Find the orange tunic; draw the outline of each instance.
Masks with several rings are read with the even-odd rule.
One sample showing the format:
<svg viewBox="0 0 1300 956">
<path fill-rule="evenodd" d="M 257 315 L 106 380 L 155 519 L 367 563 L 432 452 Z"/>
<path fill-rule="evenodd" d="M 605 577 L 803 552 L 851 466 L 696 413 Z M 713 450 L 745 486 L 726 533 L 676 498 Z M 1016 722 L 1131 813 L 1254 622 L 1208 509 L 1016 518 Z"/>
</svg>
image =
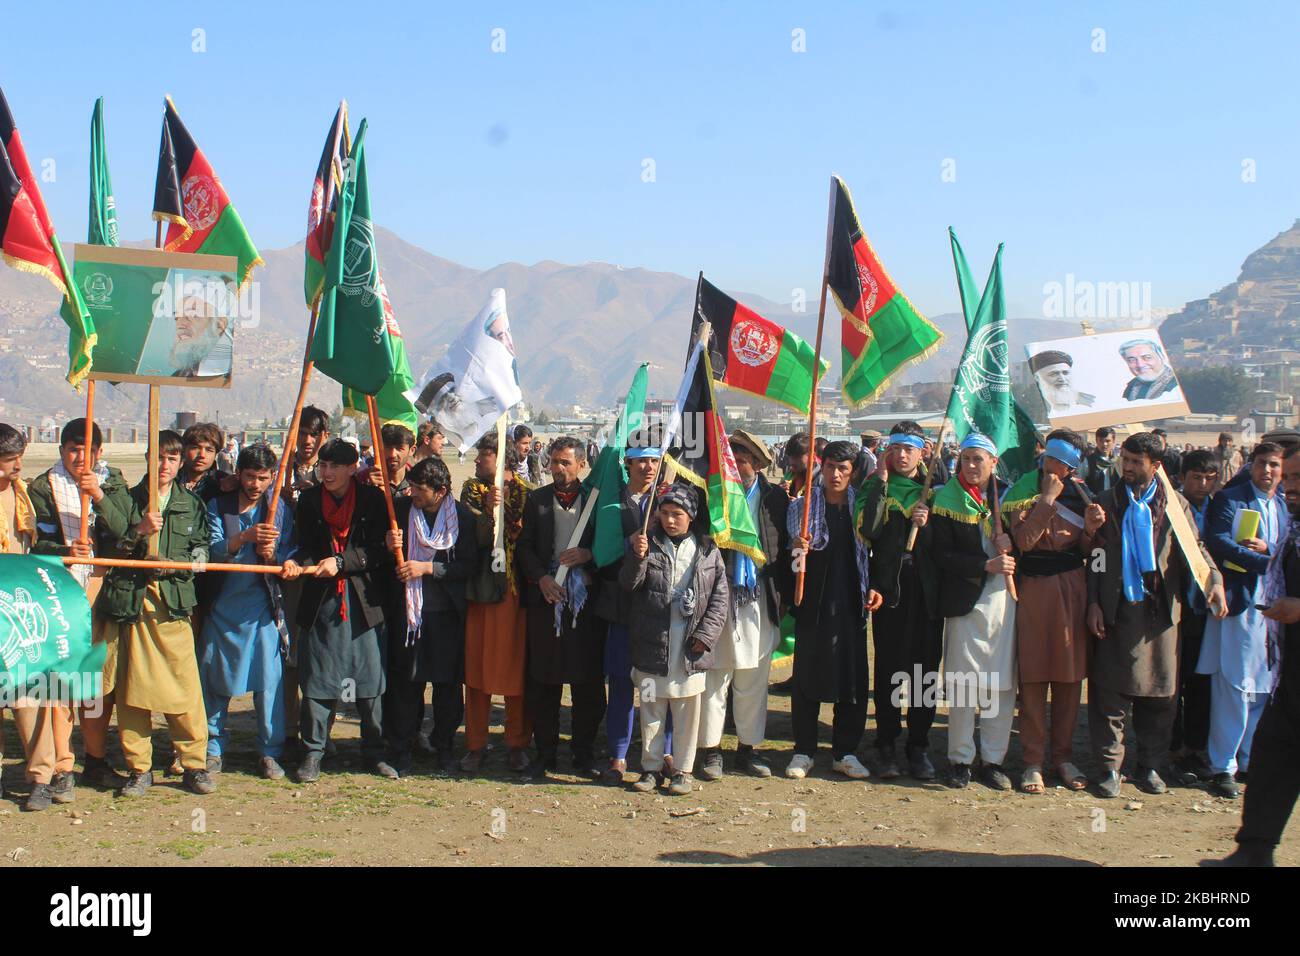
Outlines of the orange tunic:
<svg viewBox="0 0 1300 956">
<path fill-rule="evenodd" d="M 504 599 L 495 603 L 468 602 L 465 645 L 465 685 L 487 693 L 510 697 L 523 695 L 526 657 L 525 616 L 518 595 L 508 593 Z"/>
<path fill-rule="evenodd" d="M 1086 677 L 1088 644 L 1085 623 L 1087 596 L 1086 573 L 1082 563 L 1078 568 L 1047 576 L 1018 575 L 1019 603 L 1016 622 L 1020 679 L 1022 683 L 1056 682 L 1069 683 L 1082 681 Z M 1039 499 L 1012 513 L 1009 527 L 1011 536 L 1018 551 L 1071 551 L 1086 554 L 1092 539 L 1085 539 L 1083 529 L 1062 517 L 1055 508 Z"/>
</svg>

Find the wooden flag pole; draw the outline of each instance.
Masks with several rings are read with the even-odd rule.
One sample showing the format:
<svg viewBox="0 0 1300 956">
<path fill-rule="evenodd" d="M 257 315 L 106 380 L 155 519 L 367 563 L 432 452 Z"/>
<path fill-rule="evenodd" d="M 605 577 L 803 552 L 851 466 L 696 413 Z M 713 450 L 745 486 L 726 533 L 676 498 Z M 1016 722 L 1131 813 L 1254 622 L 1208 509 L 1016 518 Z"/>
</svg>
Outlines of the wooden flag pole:
<svg viewBox="0 0 1300 956">
<path fill-rule="evenodd" d="M 816 432 L 817 392 L 820 375 L 820 367 L 827 293 L 829 281 L 829 266 L 836 194 L 836 178 L 831 176 L 825 255 L 821 287 L 810 400 L 809 421 L 809 449 L 802 509 L 800 538 L 807 538 L 810 516 Z M 796 563 L 796 570 L 794 604 L 800 606 L 803 598 L 805 579 L 805 555 L 800 555 Z"/>
<path fill-rule="evenodd" d="M 494 529 L 494 562 L 499 554 L 504 560 L 504 509 L 505 505 L 504 496 L 506 445 L 506 423 L 507 416 L 504 412 L 499 418 L 496 425 L 497 437 L 497 452 L 494 483 L 495 488 L 500 492 L 501 499 L 495 506 L 493 511 Z"/>
<path fill-rule="evenodd" d="M 921 503 L 928 505 L 934 475 L 937 470 L 934 459 L 942 454 L 944 436 L 950 427 L 950 421 L 945 412 L 945 414 L 930 465 L 927 468 L 927 472 L 920 499 Z M 910 552 L 913 550 L 919 529 L 916 525 L 912 525 L 906 543 L 906 551 Z"/>
<path fill-rule="evenodd" d="M 289 474 L 289 463 L 296 449 L 296 441 L 307 392 L 314 366 L 309 356 L 312 346 L 319 308 L 319 302 L 312 308 L 300 382 L 300 386 L 294 409 L 283 445 L 275 483 L 272 489 L 267 511 L 267 515 L 275 515 L 281 493 L 285 489 Z"/>
<path fill-rule="evenodd" d="M 380 472 L 382 487 L 390 523 L 390 530 L 399 530 L 395 512 L 395 507 L 381 439 L 376 401 L 373 395 L 366 395 L 367 412 L 375 457 L 374 465 Z M 399 547 L 393 551 L 398 564 L 405 563 L 404 549 Z"/>
<path fill-rule="evenodd" d="M 98 557 L 88 558 L 62 557 L 64 566 L 87 565 L 101 567 L 127 568 L 141 570 L 183 570 L 277 574 L 282 574 L 282 565 L 258 565 L 234 563 L 193 562 L 139 559 L 105 558 Z M 314 574 L 317 566 L 313 565 L 303 568 L 303 574 Z"/>
<path fill-rule="evenodd" d="M 153 513 L 159 512 L 159 464 L 158 445 L 160 390 L 158 385 L 150 384 L 148 396 L 148 416 L 147 429 L 148 441 L 147 462 L 148 484 L 148 512 Z M 147 554 L 152 558 L 157 556 L 160 534 L 156 532 L 148 538 Z M 163 249 L 163 224 L 160 219 L 156 224 L 155 248 Z"/>
<path fill-rule="evenodd" d="M 93 470 L 93 450 L 95 379 L 87 378 L 86 383 L 87 389 L 86 398 L 84 455 L 83 473 Z M 81 511 L 79 541 L 89 544 L 90 495 L 83 491 L 80 496 Z"/>
<path fill-rule="evenodd" d="M 990 502 L 992 510 L 992 522 L 995 536 L 1003 534 L 1003 527 L 1000 514 L 1000 504 L 996 473 L 990 478 L 991 484 Z M 1009 595 L 1013 601 L 1018 602 L 1018 595 L 1013 573 L 1004 574 Z"/>
<path fill-rule="evenodd" d="M 655 508 L 655 497 L 658 486 L 665 471 L 669 443 L 665 442 L 661 449 L 661 456 L 656 467 L 655 474 L 649 489 L 650 501 L 642 520 L 641 535 L 648 535 L 650 521 Z M 711 323 L 706 321 L 701 323 L 697 336 L 690 346 L 693 354 L 697 343 L 703 342 L 703 347 L 707 349 L 711 336 Z M 676 435 L 664 435 L 660 438 L 676 438 Z"/>
</svg>

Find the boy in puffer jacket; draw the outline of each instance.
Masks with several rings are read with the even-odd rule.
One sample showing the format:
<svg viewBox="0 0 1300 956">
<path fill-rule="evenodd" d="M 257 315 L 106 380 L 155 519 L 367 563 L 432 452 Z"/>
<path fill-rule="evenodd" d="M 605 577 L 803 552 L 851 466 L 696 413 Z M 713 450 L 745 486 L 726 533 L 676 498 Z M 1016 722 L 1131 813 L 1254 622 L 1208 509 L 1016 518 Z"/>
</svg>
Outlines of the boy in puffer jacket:
<svg viewBox="0 0 1300 956">
<path fill-rule="evenodd" d="M 722 554 L 712 539 L 690 530 L 698 512 L 698 496 L 692 485 L 674 484 L 660 495 L 657 511 L 658 526 L 651 536 L 637 534 L 630 537 L 632 550 L 620 573 L 620 586 L 630 594 L 629 631 L 633 681 L 639 689 L 642 743 L 641 776 L 632 788 L 647 793 L 663 783 L 666 720 L 671 709 L 674 730 L 672 755 L 674 770 L 668 793 L 682 796 L 693 791 L 693 774 L 702 699 L 715 645 L 725 627 L 730 599 Z"/>
</svg>

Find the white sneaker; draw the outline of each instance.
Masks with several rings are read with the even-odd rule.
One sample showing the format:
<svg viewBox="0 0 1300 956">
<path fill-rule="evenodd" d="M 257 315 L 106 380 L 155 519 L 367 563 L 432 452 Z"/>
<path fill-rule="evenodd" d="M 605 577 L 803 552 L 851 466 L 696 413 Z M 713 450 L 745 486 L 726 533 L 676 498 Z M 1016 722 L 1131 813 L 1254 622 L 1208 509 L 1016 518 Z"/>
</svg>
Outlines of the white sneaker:
<svg viewBox="0 0 1300 956">
<path fill-rule="evenodd" d="M 833 761 L 831 766 L 833 771 L 840 773 L 852 779 L 867 779 L 870 775 L 869 771 L 858 759 L 855 755 L 850 754 L 839 760 Z"/>
<path fill-rule="evenodd" d="M 813 759 L 809 756 L 801 754 L 795 754 L 785 770 L 785 777 L 793 779 L 804 779 L 813 766 Z"/>
</svg>

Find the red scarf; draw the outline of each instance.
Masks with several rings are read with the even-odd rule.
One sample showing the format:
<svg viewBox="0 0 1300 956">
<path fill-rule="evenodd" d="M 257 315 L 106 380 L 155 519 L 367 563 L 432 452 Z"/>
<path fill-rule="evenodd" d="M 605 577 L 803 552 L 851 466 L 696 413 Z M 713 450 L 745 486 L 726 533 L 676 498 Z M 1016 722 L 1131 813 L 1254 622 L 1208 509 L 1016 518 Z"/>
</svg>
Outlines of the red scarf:
<svg viewBox="0 0 1300 956">
<path fill-rule="evenodd" d="M 330 529 L 334 555 L 341 556 L 346 546 L 354 513 L 356 498 L 356 484 L 350 480 L 347 485 L 347 489 L 341 501 L 336 499 L 327 489 L 322 489 L 322 516 Z M 347 621 L 346 578 L 340 573 L 336 578 L 336 590 L 340 600 L 340 620 Z M 342 562 L 340 556 L 339 561 L 341 572 Z"/>
<path fill-rule="evenodd" d="M 958 479 L 961 486 L 980 507 L 984 505 L 983 491 L 978 487 L 969 483 L 964 476 L 959 474 Z"/>
<path fill-rule="evenodd" d="M 579 484 L 571 491 L 562 491 L 555 489 L 554 494 L 557 501 L 560 505 L 566 509 L 571 508 L 581 492 L 581 485 Z"/>
</svg>

